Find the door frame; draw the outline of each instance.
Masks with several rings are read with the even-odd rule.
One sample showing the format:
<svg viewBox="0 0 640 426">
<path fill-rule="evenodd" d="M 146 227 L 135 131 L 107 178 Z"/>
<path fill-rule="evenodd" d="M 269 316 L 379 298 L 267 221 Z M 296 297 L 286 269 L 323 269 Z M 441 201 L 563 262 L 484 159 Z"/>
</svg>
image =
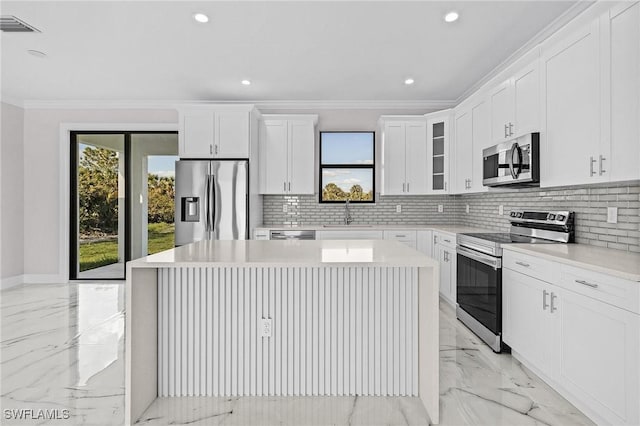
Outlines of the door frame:
<svg viewBox="0 0 640 426">
<path fill-rule="evenodd" d="M 61 123 L 59 137 L 59 182 L 60 194 L 59 215 L 58 278 L 57 282 L 70 282 L 70 235 L 71 219 L 70 214 L 71 192 L 70 184 L 71 180 L 70 172 L 71 168 L 70 160 L 71 152 L 71 132 L 81 133 L 96 132 L 107 132 L 124 133 L 128 132 L 139 133 L 179 132 L 179 124 L 175 123 Z"/>
</svg>

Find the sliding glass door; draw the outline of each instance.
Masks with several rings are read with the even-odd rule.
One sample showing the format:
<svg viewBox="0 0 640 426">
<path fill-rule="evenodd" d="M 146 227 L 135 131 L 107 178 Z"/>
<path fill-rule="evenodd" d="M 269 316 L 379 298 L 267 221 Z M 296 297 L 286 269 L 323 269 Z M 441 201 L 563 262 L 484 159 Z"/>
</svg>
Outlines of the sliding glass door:
<svg viewBox="0 0 640 426">
<path fill-rule="evenodd" d="M 173 247 L 174 173 L 178 142 L 176 132 L 73 132 L 71 136 L 71 170 L 70 279 L 125 279 L 125 262 Z"/>
</svg>

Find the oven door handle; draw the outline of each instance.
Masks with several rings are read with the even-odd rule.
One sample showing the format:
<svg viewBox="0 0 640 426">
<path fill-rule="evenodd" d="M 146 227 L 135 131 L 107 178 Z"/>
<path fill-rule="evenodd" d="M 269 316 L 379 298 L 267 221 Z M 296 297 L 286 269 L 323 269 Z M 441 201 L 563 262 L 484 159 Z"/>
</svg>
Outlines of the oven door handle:
<svg viewBox="0 0 640 426">
<path fill-rule="evenodd" d="M 491 267 L 496 270 L 501 268 L 501 258 L 494 257 L 468 249 L 462 246 L 457 246 L 457 252 L 458 254 L 476 261 Z"/>
</svg>

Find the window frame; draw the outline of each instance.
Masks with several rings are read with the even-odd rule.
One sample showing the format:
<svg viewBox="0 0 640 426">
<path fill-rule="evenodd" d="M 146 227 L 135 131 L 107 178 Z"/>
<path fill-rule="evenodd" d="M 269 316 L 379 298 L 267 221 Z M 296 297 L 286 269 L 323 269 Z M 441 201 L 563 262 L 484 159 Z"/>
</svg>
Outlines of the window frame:
<svg viewBox="0 0 640 426">
<path fill-rule="evenodd" d="M 361 200 L 349 200 L 350 203 L 359 204 L 375 204 L 376 200 L 376 131 L 366 130 L 347 130 L 343 131 L 337 130 L 331 131 L 319 131 L 319 177 L 318 181 L 319 195 L 319 204 L 345 204 L 347 201 L 331 200 L 323 200 L 323 169 L 371 169 L 372 173 L 372 199 L 363 201 Z M 372 164 L 324 164 L 322 161 L 322 146 L 323 148 L 322 138 L 324 133 L 367 133 L 373 136 L 372 142 L 373 146 L 373 160 Z"/>
</svg>

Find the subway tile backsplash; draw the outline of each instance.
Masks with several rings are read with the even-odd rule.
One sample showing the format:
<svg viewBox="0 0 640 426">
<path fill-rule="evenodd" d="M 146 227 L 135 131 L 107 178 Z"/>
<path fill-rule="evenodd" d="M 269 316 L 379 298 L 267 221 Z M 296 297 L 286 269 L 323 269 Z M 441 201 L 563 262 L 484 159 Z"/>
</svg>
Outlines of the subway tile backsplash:
<svg viewBox="0 0 640 426">
<path fill-rule="evenodd" d="M 578 187 L 567 187 L 547 189 L 533 188 L 513 190 L 500 189 L 478 194 L 423 196 L 381 196 L 374 205 L 351 205 L 351 214 L 355 223 L 425 225 L 433 224 L 468 225 L 495 231 L 508 231 L 510 224 L 507 216 L 512 209 L 571 210 L 576 212 L 576 242 L 632 252 L 640 252 L 640 182 Z M 319 204 L 317 196 L 306 195 L 302 196 L 264 196 L 264 225 L 291 224 L 339 224 L 343 222 L 344 204 Z M 618 207 L 618 224 L 607 223 L 607 207 Z M 499 205 L 503 205 L 504 215 L 498 215 Z M 396 213 L 396 205 L 401 205 L 402 213 Z M 438 205 L 443 205 L 443 213 L 438 213 Z M 282 211 L 285 204 L 288 212 Z M 468 204 L 470 213 L 465 213 Z"/>
</svg>

